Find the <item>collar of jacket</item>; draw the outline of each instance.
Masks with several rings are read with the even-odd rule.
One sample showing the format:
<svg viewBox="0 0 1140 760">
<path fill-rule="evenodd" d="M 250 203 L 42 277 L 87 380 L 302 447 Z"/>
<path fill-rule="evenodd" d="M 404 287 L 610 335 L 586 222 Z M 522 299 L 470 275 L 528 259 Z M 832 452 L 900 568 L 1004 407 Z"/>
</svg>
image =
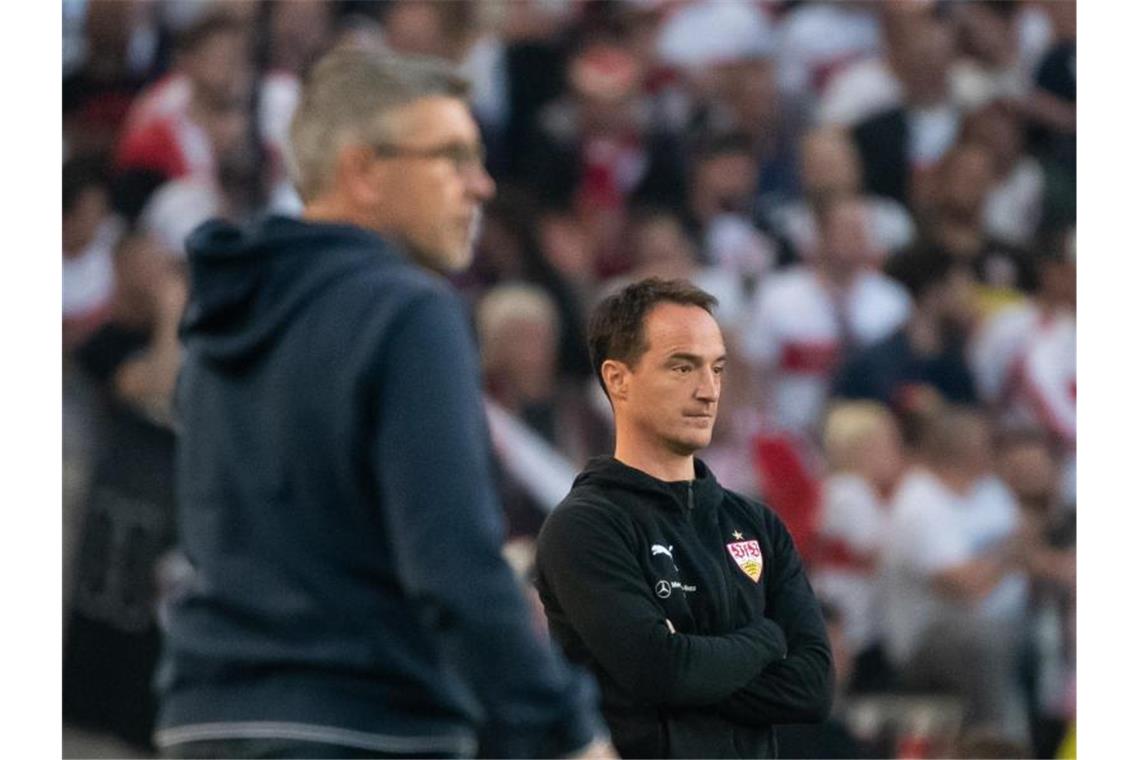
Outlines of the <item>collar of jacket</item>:
<svg viewBox="0 0 1140 760">
<path fill-rule="evenodd" d="M 723 499 L 723 490 L 706 464 L 699 459 L 694 459 L 695 479 L 679 481 L 662 481 L 645 472 L 629 466 L 610 456 L 590 458 L 586 467 L 575 481 L 574 486 L 588 485 L 635 494 L 643 498 L 650 498 L 663 507 L 679 511 L 690 509 L 701 511 L 716 508 Z"/>
</svg>

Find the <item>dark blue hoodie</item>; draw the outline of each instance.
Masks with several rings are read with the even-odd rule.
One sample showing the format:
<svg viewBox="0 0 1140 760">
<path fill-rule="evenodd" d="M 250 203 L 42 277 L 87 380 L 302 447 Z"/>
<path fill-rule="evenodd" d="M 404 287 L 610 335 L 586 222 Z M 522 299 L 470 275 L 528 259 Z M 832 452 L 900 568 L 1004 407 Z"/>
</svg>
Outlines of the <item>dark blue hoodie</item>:
<svg viewBox="0 0 1140 760">
<path fill-rule="evenodd" d="M 191 295 L 183 328 L 185 360 L 177 397 L 182 430 L 178 460 L 179 540 L 194 569 L 193 580 L 171 605 L 163 666 L 158 677 L 162 707 L 156 739 L 160 746 L 199 739 L 295 738 L 397 753 L 474 754 L 512 757 L 563 754 L 583 747 L 599 728 L 590 683 L 566 667 L 536 635 L 513 575 L 499 554 L 503 525 L 494 492 L 472 337 L 461 303 L 445 280 L 411 264 L 393 245 L 359 228 L 270 217 L 245 231 L 217 221 L 205 224 L 190 237 Z"/>
</svg>

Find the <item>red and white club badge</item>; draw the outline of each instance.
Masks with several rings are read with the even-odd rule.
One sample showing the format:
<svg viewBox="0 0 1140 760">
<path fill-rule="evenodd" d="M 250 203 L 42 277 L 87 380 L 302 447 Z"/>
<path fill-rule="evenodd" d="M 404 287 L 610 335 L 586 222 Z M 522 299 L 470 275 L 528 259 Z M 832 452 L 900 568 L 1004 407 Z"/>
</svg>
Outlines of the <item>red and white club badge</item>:
<svg viewBox="0 0 1140 760">
<path fill-rule="evenodd" d="M 739 541 L 727 544 L 726 548 L 737 565 L 753 582 L 758 582 L 763 569 L 763 559 L 758 541 L 753 539 L 748 541 Z M 734 537 L 741 537 L 738 532 Z"/>
</svg>

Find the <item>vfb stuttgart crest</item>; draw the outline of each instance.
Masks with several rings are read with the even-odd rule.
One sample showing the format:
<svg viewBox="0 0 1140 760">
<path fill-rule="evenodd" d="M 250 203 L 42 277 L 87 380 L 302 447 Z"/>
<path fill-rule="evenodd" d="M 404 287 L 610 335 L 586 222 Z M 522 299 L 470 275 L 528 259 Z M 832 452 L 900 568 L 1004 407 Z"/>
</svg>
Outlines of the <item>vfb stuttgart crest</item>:
<svg viewBox="0 0 1140 760">
<path fill-rule="evenodd" d="M 757 539 L 747 541 L 739 541 L 727 544 L 726 548 L 738 567 L 754 582 L 758 582 L 763 568 L 763 559 Z"/>
</svg>

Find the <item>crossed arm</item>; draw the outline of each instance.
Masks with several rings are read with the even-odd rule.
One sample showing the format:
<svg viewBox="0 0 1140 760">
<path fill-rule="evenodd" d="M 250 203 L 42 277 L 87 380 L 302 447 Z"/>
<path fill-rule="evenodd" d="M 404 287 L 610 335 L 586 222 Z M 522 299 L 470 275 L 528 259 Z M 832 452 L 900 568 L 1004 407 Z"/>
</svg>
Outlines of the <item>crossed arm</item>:
<svg viewBox="0 0 1140 760">
<path fill-rule="evenodd" d="M 821 719 L 830 707 L 831 684 L 830 655 L 820 612 L 797 561 L 786 582 L 787 591 L 775 590 L 769 603 L 772 616 L 756 619 L 725 635 L 675 634 L 649 590 L 634 552 L 632 530 L 599 511 L 560 509 L 549 518 L 539 542 L 538 567 L 549 616 L 567 620 L 601 667 L 624 689 L 649 703 L 682 707 L 710 707 L 741 723 L 801 722 Z M 801 605 L 805 588 L 810 606 Z"/>
</svg>

